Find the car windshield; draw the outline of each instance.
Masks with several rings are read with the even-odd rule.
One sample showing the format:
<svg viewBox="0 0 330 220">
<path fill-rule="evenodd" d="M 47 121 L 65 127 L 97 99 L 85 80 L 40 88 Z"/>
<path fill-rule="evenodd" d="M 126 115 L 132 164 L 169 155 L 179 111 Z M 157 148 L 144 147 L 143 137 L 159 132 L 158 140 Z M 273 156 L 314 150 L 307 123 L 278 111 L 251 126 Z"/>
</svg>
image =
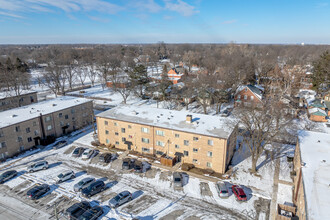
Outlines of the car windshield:
<svg viewBox="0 0 330 220">
<path fill-rule="evenodd" d="M 240 195 L 241 198 L 246 198 L 246 195 Z"/>
<path fill-rule="evenodd" d="M 121 196 L 117 195 L 118 196 L 114 197 L 114 200 L 118 202 L 120 200 Z"/>
<path fill-rule="evenodd" d="M 222 190 L 221 193 L 227 193 L 227 191 L 226 190 Z"/>
<path fill-rule="evenodd" d="M 128 162 L 123 162 L 123 165 L 126 165 L 124 166 L 128 165 Z"/>
<path fill-rule="evenodd" d="M 181 179 L 179 178 L 175 178 L 174 181 L 177 182 L 181 181 Z"/>
<path fill-rule="evenodd" d="M 79 152 L 79 149 L 75 149 L 73 153 L 76 154 Z"/>
<path fill-rule="evenodd" d="M 62 178 L 64 175 L 62 173 L 58 175 L 58 178 Z"/>
</svg>

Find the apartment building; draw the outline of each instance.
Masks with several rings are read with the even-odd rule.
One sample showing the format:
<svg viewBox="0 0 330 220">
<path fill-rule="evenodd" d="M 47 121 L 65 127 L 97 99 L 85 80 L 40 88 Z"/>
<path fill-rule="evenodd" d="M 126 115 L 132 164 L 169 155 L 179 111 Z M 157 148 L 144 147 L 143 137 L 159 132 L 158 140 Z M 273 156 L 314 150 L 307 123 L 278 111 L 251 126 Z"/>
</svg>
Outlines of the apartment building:
<svg viewBox="0 0 330 220">
<path fill-rule="evenodd" d="M 185 112 L 147 107 L 129 106 L 123 105 L 96 115 L 98 131 L 99 142 L 106 145 L 113 145 L 117 148 L 125 150 L 133 150 L 145 154 L 151 154 L 159 157 L 165 154 L 172 157 L 175 157 L 185 163 L 193 163 L 197 168 L 207 169 L 211 169 L 219 173 L 225 173 L 227 167 L 233 155 L 236 142 L 236 134 L 237 124 L 233 119 L 199 114 L 187 115 Z"/>
<path fill-rule="evenodd" d="M 330 202 L 329 198 L 330 194 L 330 175 L 329 177 L 330 169 L 330 134 L 307 131 L 299 131 L 298 140 L 295 151 L 294 164 L 294 180 L 293 201 L 297 208 L 297 212 L 296 214 L 301 220 L 312 219 L 329 219 L 330 215 L 328 209 L 330 206 Z"/>
<path fill-rule="evenodd" d="M 19 107 L 24 106 L 38 102 L 37 96 L 37 92 L 28 90 L 23 90 L 25 91 L 21 91 L 21 93 L 18 97 L 14 91 L 8 91 L 0 92 L 0 111 L 4 111 L 10 109 L 16 108 Z"/>
<path fill-rule="evenodd" d="M 54 140 L 55 138 L 63 135 L 92 123 L 93 119 L 93 108 L 92 101 L 87 99 L 70 97 L 62 97 L 26 106 L 1 112 L 0 113 L 0 159 L 13 156 L 21 152 L 41 144 L 48 144 Z"/>
</svg>

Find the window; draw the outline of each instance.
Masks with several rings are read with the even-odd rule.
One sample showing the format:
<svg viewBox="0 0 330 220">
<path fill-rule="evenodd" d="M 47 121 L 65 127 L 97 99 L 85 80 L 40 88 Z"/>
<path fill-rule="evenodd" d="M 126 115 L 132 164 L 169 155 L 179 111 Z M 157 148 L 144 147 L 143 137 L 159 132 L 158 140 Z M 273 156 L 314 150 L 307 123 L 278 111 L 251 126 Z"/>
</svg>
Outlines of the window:
<svg viewBox="0 0 330 220">
<path fill-rule="evenodd" d="M 159 155 L 163 155 L 165 153 L 161 151 L 156 151 L 156 154 Z"/>
<path fill-rule="evenodd" d="M 105 130 L 105 134 L 109 134 L 109 131 L 107 130 Z"/>
<path fill-rule="evenodd" d="M 198 162 L 197 159 L 193 159 L 193 163 L 197 163 Z"/>
<path fill-rule="evenodd" d="M 47 122 L 51 120 L 51 116 L 47 116 L 45 119 L 46 123 Z"/>
<path fill-rule="evenodd" d="M 212 163 L 211 162 L 207 162 L 206 165 L 208 168 L 212 168 Z"/>
<path fill-rule="evenodd" d="M 20 151 L 24 151 L 24 146 L 20 146 Z"/>
<path fill-rule="evenodd" d="M 39 135 L 39 131 L 37 130 L 35 130 L 34 133 L 36 136 Z"/>
<path fill-rule="evenodd" d="M 150 151 L 150 149 L 148 148 L 142 148 L 142 151 L 145 152 L 149 153 Z"/>
<path fill-rule="evenodd" d="M 178 138 L 181 136 L 179 134 L 175 134 L 175 137 Z"/>
<path fill-rule="evenodd" d="M 115 132 L 115 135 L 118 136 L 120 134 L 117 132 Z"/>
<path fill-rule="evenodd" d="M 198 152 L 198 149 L 197 148 L 193 148 L 193 152 L 196 152 L 194 153 Z"/>
<path fill-rule="evenodd" d="M 195 141 L 198 141 L 198 137 L 193 137 L 194 142 Z"/>
<path fill-rule="evenodd" d="M 16 126 L 15 128 L 16 132 L 20 132 L 20 126 Z"/>
<path fill-rule="evenodd" d="M 30 127 L 29 127 L 27 128 L 26 129 L 26 133 L 30 133 Z"/>
<path fill-rule="evenodd" d="M 208 151 L 207 154 L 208 157 L 212 157 L 212 152 Z"/>
<path fill-rule="evenodd" d="M 184 145 L 189 146 L 189 141 L 188 140 L 184 140 Z"/>
<path fill-rule="evenodd" d="M 0 137 L 3 137 L 4 135 L 2 129 L 0 129 Z"/>
<path fill-rule="evenodd" d="M 184 151 L 184 156 L 188 156 L 189 155 L 188 151 Z"/>
<path fill-rule="evenodd" d="M 119 142 L 117 141 L 114 143 L 117 145 L 119 145 Z"/>
<path fill-rule="evenodd" d="M 247 95 L 244 95 L 244 100 L 247 100 Z"/>
<path fill-rule="evenodd" d="M 165 136 L 164 131 L 158 130 L 156 130 L 156 135 L 161 136 Z"/>
<path fill-rule="evenodd" d="M 6 142 L 2 142 L 0 145 L 0 148 L 2 148 L 6 147 Z"/>
<path fill-rule="evenodd" d="M 104 121 L 104 125 L 108 125 L 108 121 Z"/>
<path fill-rule="evenodd" d="M 180 148 L 180 146 L 176 144 L 175 143 L 175 148 L 178 149 Z"/>
<path fill-rule="evenodd" d="M 161 141 L 156 141 L 156 145 L 159 146 L 160 146 L 164 147 L 165 145 L 165 143 Z"/>
<path fill-rule="evenodd" d="M 19 136 L 17 139 L 18 142 L 22 142 L 23 138 L 22 140 L 22 137 Z"/>
<path fill-rule="evenodd" d="M 75 113 L 75 109 L 72 108 L 71 111 L 72 115 L 73 114 Z"/>
<path fill-rule="evenodd" d="M 254 96 L 250 96 L 250 99 L 253 100 L 254 100 Z"/>
<path fill-rule="evenodd" d="M 67 115 L 65 115 L 65 119 L 68 119 L 70 117 Z"/>
<path fill-rule="evenodd" d="M 60 119 L 63 115 L 62 113 L 59 113 L 59 114 Z"/>
<path fill-rule="evenodd" d="M 48 125 L 47 128 L 47 130 L 52 130 L 52 126 L 50 125 Z"/>
<path fill-rule="evenodd" d="M 60 121 L 60 126 L 64 126 L 64 122 L 62 121 Z"/>
<path fill-rule="evenodd" d="M 121 132 L 124 133 L 125 133 L 125 128 L 121 128 Z"/>
<path fill-rule="evenodd" d="M 32 142 L 32 138 L 30 137 L 27 138 L 28 142 Z"/>
<path fill-rule="evenodd" d="M 237 99 L 241 99 L 241 95 L 239 95 L 238 94 Z"/>
<path fill-rule="evenodd" d="M 114 121 L 114 126 L 118 126 L 119 125 L 115 122 Z"/>
<path fill-rule="evenodd" d="M 142 142 L 145 143 L 149 143 L 149 139 L 147 138 L 142 138 Z"/>
<path fill-rule="evenodd" d="M 109 139 L 106 139 L 106 143 L 109 144 L 110 143 Z"/>
<path fill-rule="evenodd" d="M 131 125 L 128 125 L 128 128 L 131 129 L 132 128 Z"/>
<path fill-rule="evenodd" d="M 213 145 L 213 140 L 208 140 L 208 145 L 214 146 Z"/>
<path fill-rule="evenodd" d="M 149 133 L 149 128 L 142 127 L 141 130 L 143 133 Z"/>
<path fill-rule="evenodd" d="M 123 137 L 122 140 L 124 143 L 126 140 L 126 138 Z"/>
<path fill-rule="evenodd" d="M 35 121 L 33 121 L 33 126 L 36 126 L 37 124 L 37 122 Z"/>
</svg>

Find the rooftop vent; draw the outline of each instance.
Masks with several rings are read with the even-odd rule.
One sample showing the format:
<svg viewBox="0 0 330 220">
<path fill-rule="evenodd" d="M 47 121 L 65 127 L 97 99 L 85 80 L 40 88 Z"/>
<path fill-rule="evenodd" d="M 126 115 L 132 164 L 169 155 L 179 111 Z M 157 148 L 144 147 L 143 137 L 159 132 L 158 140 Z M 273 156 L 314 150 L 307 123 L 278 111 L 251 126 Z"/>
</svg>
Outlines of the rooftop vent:
<svg viewBox="0 0 330 220">
<path fill-rule="evenodd" d="M 58 105 L 54 103 L 55 104 L 52 104 L 53 107 Z"/>
<path fill-rule="evenodd" d="M 19 116 L 14 114 L 11 116 L 13 118 Z"/>
<path fill-rule="evenodd" d="M 192 115 L 186 115 L 186 123 L 192 123 Z"/>
<path fill-rule="evenodd" d="M 133 115 L 137 115 L 139 113 L 135 111 L 132 111 L 131 114 Z"/>
<path fill-rule="evenodd" d="M 320 140 L 318 140 L 318 143 L 320 143 Z"/>
</svg>

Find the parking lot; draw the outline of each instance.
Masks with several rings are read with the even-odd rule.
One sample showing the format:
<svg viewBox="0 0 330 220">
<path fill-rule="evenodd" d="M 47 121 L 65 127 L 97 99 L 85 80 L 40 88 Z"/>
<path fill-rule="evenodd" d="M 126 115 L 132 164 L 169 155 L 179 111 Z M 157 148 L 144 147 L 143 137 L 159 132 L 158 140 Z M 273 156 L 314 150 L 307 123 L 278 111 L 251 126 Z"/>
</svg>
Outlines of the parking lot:
<svg viewBox="0 0 330 220">
<path fill-rule="evenodd" d="M 250 197 L 247 202 L 239 204 L 232 196 L 225 200 L 218 197 L 214 184 L 191 177 L 187 177 L 187 183 L 182 187 L 178 189 L 173 187 L 172 178 L 172 172 L 153 167 L 145 173 L 136 173 L 131 170 L 122 170 L 122 159 L 126 157 L 125 153 L 119 153 L 119 157 L 108 164 L 100 163 L 97 156 L 91 159 L 83 159 L 80 157 L 73 157 L 72 152 L 80 144 L 74 143 L 59 149 L 51 149 L 49 148 L 25 158 L 9 166 L 4 170 L 14 169 L 18 171 L 20 175 L 0 186 L 1 192 L 5 192 L 8 196 L 16 199 L 24 204 L 37 210 L 34 217 L 36 220 L 38 215 L 47 216 L 51 219 L 55 219 L 55 210 L 61 220 L 66 218 L 62 215 L 66 209 L 76 202 L 85 201 L 91 202 L 92 206 L 99 205 L 103 208 L 104 212 L 101 219 L 194 219 L 255 219 L 257 214 L 256 209 L 251 210 L 250 207 L 258 206 L 259 212 L 268 213 L 267 205 L 260 205 L 260 203 L 267 204 L 267 200 L 260 202 L 262 198 Z M 74 184 L 87 177 L 93 177 L 104 181 L 107 189 L 89 198 L 84 198 L 80 192 L 75 192 L 73 189 Z M 132 192 L 133 200 L 117 208 L 110 208 L 108 204 L 109 200 L 124 190 Z M 45 183 L 49 184 L 51 189 L 48 193 L 37 200 L 31 200 L 25 196 L 27 191 L 36 185 Z M 28 173 L 26 171 L 27 166 L 41 160 L 47 160 L 49 164 L 49 168 L 38 172 Z M 74 170 L 76 177 L 62 183 L 56 183 L 56 177 L 62 170 Z M 0 202 L 5 204 L 5 201 L 1 200 Z M 230 204 L 233 204 L 232 209 Z M 237 209 L 238 206 L 241 210 Z"/>
</svg>

